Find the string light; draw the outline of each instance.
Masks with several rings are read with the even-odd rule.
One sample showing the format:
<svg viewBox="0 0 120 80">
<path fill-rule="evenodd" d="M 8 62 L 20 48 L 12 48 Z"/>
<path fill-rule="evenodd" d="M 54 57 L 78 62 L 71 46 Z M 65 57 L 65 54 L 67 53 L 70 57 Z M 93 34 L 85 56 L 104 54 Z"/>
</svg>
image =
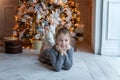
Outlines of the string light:
<svg viewBox="0 0 120 80">
<path fill-rule="evenodd" d="M 17 36 L 22 37 L 18 39 L 20 39 L 24 38 L 25 39 L 29 39 L 30 43 L 31 43 L 30 46 L 26 47 L 27 49 L 30 48 L 31 44 L 33 44 L 33 40 L 36 39 L 42 40 L 45 36 L 45 32 L 44 32 L 46 28 L 45 27 L 51 26 L 50 21 L 51 20 L 53 20 L 51 19 L 48 18 L 53 18 L 54 21 L 57 21 L 55 22 L 56 27 L 59 25 L 66 25 L 70 27 L 70 31 L 74 31 L 76 27 L 77 27 L 80 25 L 81 21 L 80 16 L 80 12 L 77 6 L 75 5 L 79 5 L 78 0 L 76 0 L 77 2 L 76 4 L 74 0 L 66 0 L 66 2 L 64 2 L 61 0 L 50 0 L 50 2 L 44 2 L 44 0 L 41 0 L 39 3 L 37 0 L 33 0 L 33 2 L 27 2 L 30 0 L 19 0 L 19 4 L 20 4 L 18 8 L 17 9 L 17 14 L 15 16 L 15 23 L 16 23 L 13 29 L 15 31 L 16 29 L 17 35 L 15 33 L 14 36 L 19 37 Z M 38 33 L 41 35 L 36 37 L 35 37 L 37 34 Z M 26 44 L 25 46 L 22 48 L 25 48 Z M 75 25 L 77 24 L 77 26 Z M 23 41 L 25 41 L 24 39 Z M 46 9 L 43 9 L 44 8 Z"/>
</svg>

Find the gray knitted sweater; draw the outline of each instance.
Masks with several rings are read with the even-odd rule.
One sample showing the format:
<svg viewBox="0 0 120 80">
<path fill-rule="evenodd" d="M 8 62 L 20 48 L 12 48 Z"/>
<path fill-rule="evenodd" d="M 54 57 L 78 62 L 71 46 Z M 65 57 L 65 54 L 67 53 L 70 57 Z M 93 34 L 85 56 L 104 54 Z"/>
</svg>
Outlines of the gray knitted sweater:
<svg viewBox="0 0 120 80">
<path fill-rule="evenodd" d="M 63 55 L 61 55 L 56 49 L 54 45 L 53 47 L 45 50 L 42 54 L 39 59 L 40 61 L 48 64 L 51 64 L 56 71 L 60 71 L 62 69 L 68 70 L 72 67 L 73 63 L 73 56 L 74 50 L 72 46 L 68 51 L 67 49 L 67 54 Z"/>
</svg>

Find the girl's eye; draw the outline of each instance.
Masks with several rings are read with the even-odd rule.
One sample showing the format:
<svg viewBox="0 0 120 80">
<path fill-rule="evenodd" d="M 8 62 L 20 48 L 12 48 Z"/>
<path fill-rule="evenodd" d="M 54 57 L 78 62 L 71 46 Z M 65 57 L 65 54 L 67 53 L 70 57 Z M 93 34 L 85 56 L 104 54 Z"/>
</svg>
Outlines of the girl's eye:
<svg viewBox="0 0 120 80">
<path fill-rule="evenodd" d="M 65 40 L 66 43 L 68 40 Z"/>
<path fill-rule="evenodd" d="M 59 40 L 62 41 L 64 40 Z"/>
</svg>

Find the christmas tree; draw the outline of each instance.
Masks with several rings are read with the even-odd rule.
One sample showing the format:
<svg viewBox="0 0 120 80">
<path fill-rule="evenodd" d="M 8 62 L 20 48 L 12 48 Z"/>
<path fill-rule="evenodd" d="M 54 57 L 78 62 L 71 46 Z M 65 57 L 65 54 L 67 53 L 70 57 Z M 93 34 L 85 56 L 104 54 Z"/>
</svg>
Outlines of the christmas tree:
<svg viewBox="0 0 120 80">
<path fill-rule="evenodd" d="M 49 37 L 52 38 L 53 38 L 55 34 L 57 29 L 58 29 L 62 26 L 67 27 L 71 32 L 75 31 L 75 28 L 79 27 L 81 23 L 80 16 L 80 11 L 78 9 L 78 4 L 73 0 L 19 0 L 19 6 L 17 8 L 15 18 L 15 23 L 16 23 L 13 29 L 13 36 L 18 37 L 19 37 L 19 39 L 26 43 L 26 42 L 30 42 L 28 44 L 32 45 L 32 41 L 33 39 L 37 39 L 41 40 L 46 37 L 44 36 L 47 34 L 49 34 Z"/>
</svg>

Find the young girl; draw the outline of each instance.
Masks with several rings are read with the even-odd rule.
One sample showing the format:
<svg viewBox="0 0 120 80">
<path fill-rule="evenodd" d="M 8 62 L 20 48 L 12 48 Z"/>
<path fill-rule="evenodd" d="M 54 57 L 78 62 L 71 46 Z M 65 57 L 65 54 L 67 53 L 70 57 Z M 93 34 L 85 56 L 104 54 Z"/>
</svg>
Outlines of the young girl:
<svg viewBox="0 0 120 80">
<path fill-rule="evenodd" d="M 52 67 L 53 67 L 56 72 L 57 70 L 57 72 L 61 70 L 61 69 L 68 70 L 72 67 L 73 63 L 73 56 L 74 50 L 72 46 L 70 44 L 70 40 L 71 36 L 69 30 L 66 28 L 62 28 L 58 30 L 56 35 L 55 38 L 55 45 L 52 47 L 43 51 L 42 55 L 40 55 L 39 60 L 44 63 L 46 63 L 52 65 Z"/>
</svg>

